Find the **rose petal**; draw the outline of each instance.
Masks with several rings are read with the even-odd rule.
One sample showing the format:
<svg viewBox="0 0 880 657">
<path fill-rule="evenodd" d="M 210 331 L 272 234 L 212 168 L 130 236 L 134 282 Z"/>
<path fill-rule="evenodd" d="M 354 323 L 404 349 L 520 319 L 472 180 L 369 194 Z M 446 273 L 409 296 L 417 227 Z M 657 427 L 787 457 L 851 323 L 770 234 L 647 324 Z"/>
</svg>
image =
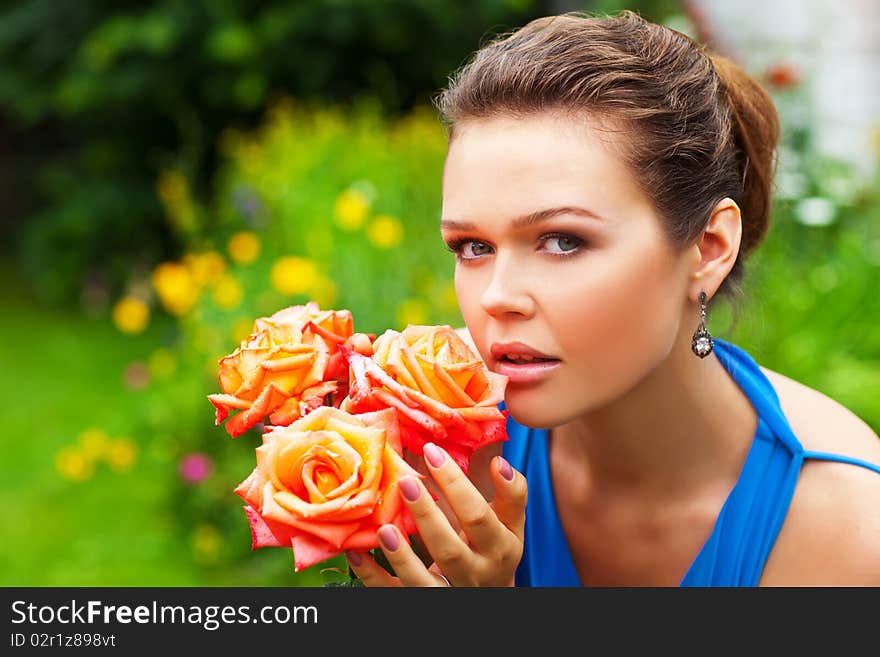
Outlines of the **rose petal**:
<svg viewBox="0 0 880 657">
<path fill-rule="evenodd" d="M 341 554 L 341 550 L 335 548 L 331 545 L 319 538 L 305 534 L 298 534 L 292 538 L 291 544 L 294 556 L 294 568 L 297 573 L 315 564 Z"/>
<path fill-rule="evenodd" d="M 221 403 L 211 399 L 209 395 L 209 400 L 215 408 L 215 426 L 219 425 L 228 417 L 229 413 L 229 407 Z"/>
<path fill-rule="evenodd" d="M 462 408 L 456 409 L 462 417 L 468 421 L 479 422 L 503 419 L 504 416 L 497 406 L 476 406 L 468 408 Z"/>
<path fill-rule="evenodd" d="M 383 402 L 388 406 L 396 408 L 401 415 L 422 428 L 439 438 L 445 438 L 447 433 L 445 427 L 439 422 L 423 411 L 408 406 L 403 403 L 396 397 L 383 390 L 375 389 L 371 392 L 373 397 Z"/>
<path fill-rule="evenodd" d="M 324 339 L 337 345 L 344 343 L 348 336 L 345 336 L 334 333 L 313 322 L 309 322 L 306 326 L 306 329 L 314 332 L 322 336 Z"/>
<path fill-rule="evenodd" d="M 294 533 L 290 527 L 264 518 L 251 506 L 247 505 L 243 507 L 246 513 L 249 522 L 252 535 L 252 550 L 264 547 L 280 547 L 290 545 Z"/>
<path fill-rule="evenodd" d="M 452 398 L 449 404 L 455 407 L 471 407 L 477 402 L 467 394 L 450 375 L 438 362 L 434 361 L 433 366 L 433 372 L 442 384 L 444 388 L 448 391 Z"/>
<path fill-rule="evenodd" d="M 234 438 L 242 434 L 262 419 L 280 405 L 286 397 L 280 392 L 275 383 L 271 383 L 263 389 L 260 395 L 249 408 L 240 412 L 227 421 L 225 426 L 230 436 Z"/>
<path fill-rule="evenodd" d="M 299 401 L 296 397 L 291 397 L 284 402 L 281 406 L 270 414 L 269 418 L 272 425 L 279 426 L 287 426 L 302 416 L 299 409 Z"/>
<path fill-rule="evenodd" d="M 277 372 L 293 370 L 302 368 L 308 365 L 311 366 L 316 355 L 313 351 L 309 353 L 300 354 L 269 360 L 265 360 L 260 363 L 260 367 L 271 372 Z"/>
</svg>

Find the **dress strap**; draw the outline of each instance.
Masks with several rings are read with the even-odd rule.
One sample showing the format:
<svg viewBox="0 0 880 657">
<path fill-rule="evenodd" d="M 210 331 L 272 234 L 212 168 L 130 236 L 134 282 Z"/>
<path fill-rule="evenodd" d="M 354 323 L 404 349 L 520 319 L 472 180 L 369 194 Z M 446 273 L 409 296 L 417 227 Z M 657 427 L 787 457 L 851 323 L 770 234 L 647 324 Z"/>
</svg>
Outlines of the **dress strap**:
<svg viewBox="0 0 880 657">
<path fill-rule="evenodd" d="M 880 474 L 880 465 L 874 464 L 864 460 L 844 455 L 817 451 L 804 450 L 804 458 L 837 462 L 846 463 L 863 467 Z"/>
</svg>

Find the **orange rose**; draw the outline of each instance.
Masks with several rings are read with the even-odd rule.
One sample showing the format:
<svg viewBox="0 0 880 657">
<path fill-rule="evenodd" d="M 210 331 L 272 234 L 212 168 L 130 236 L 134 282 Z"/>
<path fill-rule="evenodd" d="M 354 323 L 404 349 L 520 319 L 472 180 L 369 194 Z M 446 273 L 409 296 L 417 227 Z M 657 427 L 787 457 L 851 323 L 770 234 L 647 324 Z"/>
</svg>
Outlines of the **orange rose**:
<svg viewBox="0 0 880 657">
<path fill-rule="evenodd" d="M 234 491 L 247 502 L 245 509 L 251 527 L 254 549 L 270 546 L 292 547 L 296 572 L 350 549 L 363 551 L 378 547 L 377 531 L 383 524 L 394 523 L 405 537 L 416 532 L 415 525 L 399 494 L 398 482 L 404 475 L 421 476 L 403 460 L 397 415 L 392 409 L 352 416 L 336 407 L 323 406 L 287 426 L 271 428 L 263 434 L 263 444 L 256 449 L 258 466 Z"/>
<path fill-rule="evenodd" d="M 342 349 L 350 364 L 349 395 L 342 402 L 340 408 L 355 413 L 394 407 L 399 413 L 404 448 L 420 455 L 425 442 L 433 442 L 443 447 L 465 471 L 473 451 L 486 444 L 506 439 L 506 413 L 497 408 L 503 397 L 508 377 L 490 371 L 455 330 L 448 326 L 424 326 L 410 325 L 401 333 L 389 329 L 374 341 L 372 357 Z"/>
<path fill-rule="evenodd" d="M 252 333 L 234 352 L 219 361 L 219 384 L 224 393 L 207 396 L 216 409 L 215 425 L 219 425 L 228 417 L 231 410 L 240 410 L 226 424 L 226 430 L 233 437 L 240 435 L 268 415 L 272 424 L 286 425 L 325 403 L 326 396 L 330 395 L 336 407 L 346 394 L 348 380 L 347 365 L 338 348 L 354 334 L 351 311 L 320 310 L 315 301 L 307 304 L 285 308 L 266 318 L 256 319 Z M 369 347 L 350 342 L 348 348 L 369 351 Z M 368 343 L 369 337 L 359 334 Z"/>
</svg>

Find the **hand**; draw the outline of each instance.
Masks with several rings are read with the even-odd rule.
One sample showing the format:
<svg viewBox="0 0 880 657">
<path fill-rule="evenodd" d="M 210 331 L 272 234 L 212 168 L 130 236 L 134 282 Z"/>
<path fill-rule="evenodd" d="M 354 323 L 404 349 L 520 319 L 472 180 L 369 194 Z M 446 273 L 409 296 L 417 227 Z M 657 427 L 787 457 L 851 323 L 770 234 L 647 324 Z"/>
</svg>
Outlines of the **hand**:
<svg viewBox="0 0 880 657">
<path fill-rule="evenodd" d="M 446 452 L 439 447 L 430 443 L 423 449 L 428 471 L 445 497 L 461 528 L 458 532 L 417 477 L 404 477 L 400 482 L 401 494 L 417 525 L 421 539 L 434 562 L 428 568 L 394 525 L 386 525 L 379 529 L 379 539 L 384 554 L 397 576 L 392 575 L 378 564 L 370 555 L 362 552 L 347 552 L 346 556 L 353 571 L 366 586 L 512 586 L 516 568 L 522 556 L 527 488 L 525 478 L 499 456 L 492 459 L 490 466 L 490 477 L 496 493 L 490 504 Z"/>
</svg>

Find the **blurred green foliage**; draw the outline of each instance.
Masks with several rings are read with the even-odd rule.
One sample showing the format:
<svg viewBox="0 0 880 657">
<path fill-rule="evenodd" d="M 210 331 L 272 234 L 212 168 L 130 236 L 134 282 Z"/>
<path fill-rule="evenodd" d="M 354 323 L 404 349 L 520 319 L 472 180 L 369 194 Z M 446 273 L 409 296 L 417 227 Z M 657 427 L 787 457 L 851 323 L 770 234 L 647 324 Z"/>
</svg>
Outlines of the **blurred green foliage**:
<svg viewBox="0 0 880 657">
<path fill-rule="evenodd" d="M 0 143 L 8 142 L 10 158 L 0 163 L 0 175 L 8 188 L 0 197 L 0 214 L 8 255 L 17 257 L 35 294 L 48 302 L 77 303 L 85 280 L 108 289 L 110 297 L 121 291 L 130 260 L 142 267 L 183 251 L 189 241 L 165 221 L 154 188 L 159 172 L 172 166 L 185 172 L 197 196 L 208 196 L 216 160 L 216 137 L 227 125 L 253 126 L 266 102 L 278 92 L 305 99 L 349 103 L 367 91 L 388 113 L 404 112 L 427 97 L 461 61 L 487 29 L 516 25 L 541 12 L 540 4 L 526 0 L 485 0 L 478 2 L 436 0 L 371 2 L 363 0 L 258 1 L 254 0 L 121 0 L 12 0 L 0 10 Z"/>
</svg>

